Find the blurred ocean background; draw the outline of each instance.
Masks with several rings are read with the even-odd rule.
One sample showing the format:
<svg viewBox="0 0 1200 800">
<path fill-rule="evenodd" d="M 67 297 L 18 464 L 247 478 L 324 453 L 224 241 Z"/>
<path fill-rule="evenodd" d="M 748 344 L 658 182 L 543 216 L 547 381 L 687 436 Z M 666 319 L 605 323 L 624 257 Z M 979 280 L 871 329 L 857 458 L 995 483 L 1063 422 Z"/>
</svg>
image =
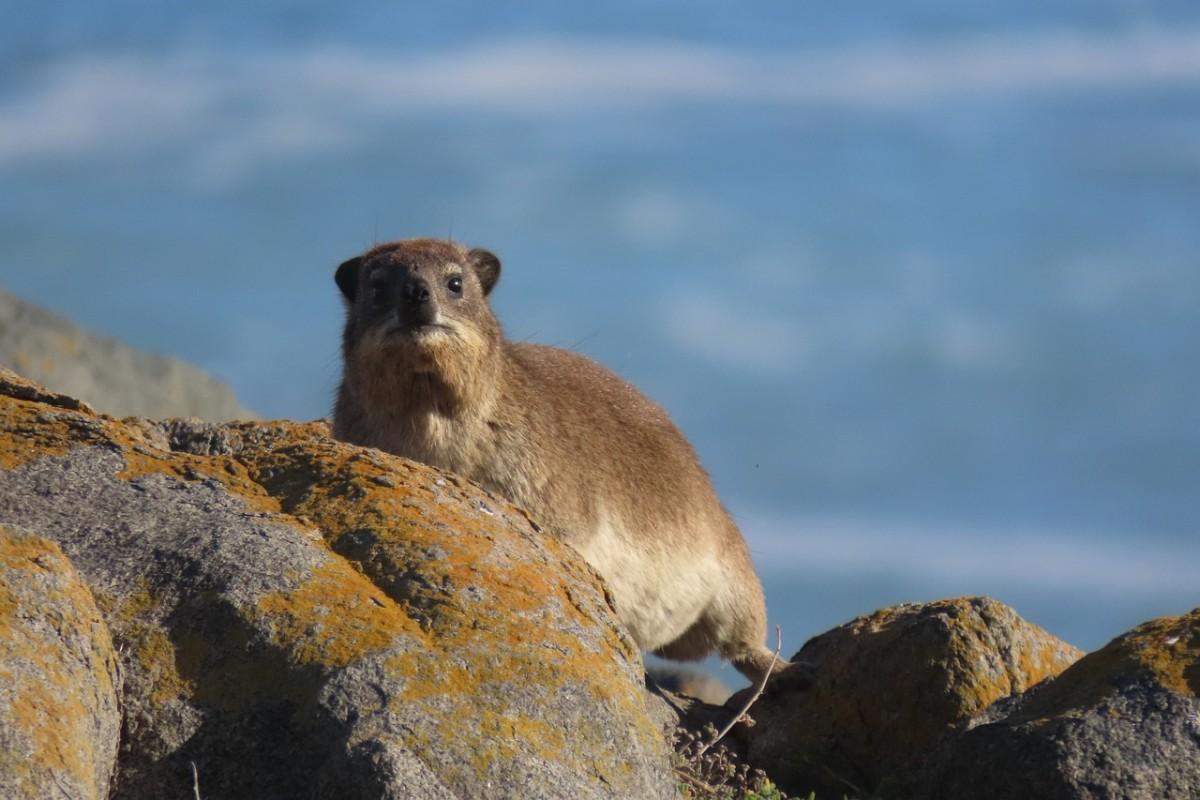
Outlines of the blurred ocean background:
<svg viewBox="0 0 1200 800">
<path fill-rule="evenodd" d="M 415 4 L 233 3 L 185 6 L 136 2 L 17 4 L 0 27 L 0 287 L 139 348 L 182 356 L 232 384 L 243 403 L 271 418 L 326 415 L 338 377 L 341 306 L 331 275 L 339 262 L 377 241 L 420 235 L 448 236 L 496 251 L 506 267 L 493 301 L 510 336 L 579 349 L 618 371 L 666 406 L 695 445 L 751 545 L 788 656 L 809 636 L 888 603 L 989 593 L 1070 642 L 1091 650 L 1139 621 L 1200 606 L 1200 6 L 1193 2 L 900 2 L 876 5 L 797 3 Z"/>
</svg>

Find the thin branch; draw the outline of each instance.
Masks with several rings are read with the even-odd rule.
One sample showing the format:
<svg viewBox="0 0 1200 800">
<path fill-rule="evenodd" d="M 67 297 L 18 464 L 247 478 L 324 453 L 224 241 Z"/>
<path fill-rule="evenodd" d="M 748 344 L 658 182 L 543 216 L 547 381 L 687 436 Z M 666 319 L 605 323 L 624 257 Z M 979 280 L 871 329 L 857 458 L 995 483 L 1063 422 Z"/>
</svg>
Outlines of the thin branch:
<svg viewBox="0 0 1200 800">
<path fill-rule="evenodd" d="M 721 740 L 743 717 L 763 692 L 781 652 L 781 627 L 776 624 L 776 631 L 777 645 L 770 664 L 761 678 L 755 691 L 749 698 L 738 713 L 729 720 L 712 741 L 704 745 L 697 751 L 696 756 L 701 756 L 710 748 Z"/>
<path fill-rule="evenodd" d="M 674 771 L 676 776 L 687 782 L 693 787 L 709 795 L 713 795 L 718 790 L 714 786 L 706 782 L 700 778 L 684 770 L 677 768 Z"/>
<path fill-rule="evenodd" d="M 193 777 L 193 791 L 195 800 L 201 800 L 197 768 L 193 760 L 190 764 Z"/>
</svg>

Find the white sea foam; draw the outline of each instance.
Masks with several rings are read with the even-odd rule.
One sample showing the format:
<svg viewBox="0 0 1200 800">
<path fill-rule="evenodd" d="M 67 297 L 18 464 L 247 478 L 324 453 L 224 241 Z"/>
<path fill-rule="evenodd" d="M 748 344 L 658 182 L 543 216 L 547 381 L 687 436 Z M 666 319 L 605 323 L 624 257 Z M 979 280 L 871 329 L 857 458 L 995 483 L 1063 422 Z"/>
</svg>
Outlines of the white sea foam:
<svg viewBox="0 0 1200 800">
<path fill-rule="evenodd" d="M 428 54 L 365 52 L 359 49 L 279 50 L 241 56 L 216 49 L 176 50 L 163 55 L 81 54 L 45 66 L 0 100 L 0 163 L 132 149 L 187 140 L 207 148 L 208 168 L 234 171 L 261 159 L 353 146 L 362 120 L 402 119 L 415 114 L 444 111 L 553 117 L 682 103 L 768 103 L 797 108 L 902 109 L 948 100 L 1200 83 L 1200 30 L 1151 28 L 1112 33 L 1043 33 L 932 40 L 893 46 L 852 46 L 844 49 L 777 52 L 741 50 L 671 41 L 552 38 L 491 42 Z"/>
<path fill-rule="evenodd" d="M 849 576 L 887 575 L 907 579 L 933 579 L 978 587 L 1001 585 L 1065 592 L 1074 590 L 1143 595 L 1193 593 L 1197 586 L 1196 570 L 1200 562 L 1200 536 L 1187 541 L 1149 543 L 1134 533 L 1119 537 L 1110 532 L 1058 532 L 1018 526 L 988 528 L 972 523 L 955 526 L 863 517 L 800 517 L 792 518 L 749 517 L 738 520 L 760 567 L 772 571 L 804 571 Z"/>
</svg>

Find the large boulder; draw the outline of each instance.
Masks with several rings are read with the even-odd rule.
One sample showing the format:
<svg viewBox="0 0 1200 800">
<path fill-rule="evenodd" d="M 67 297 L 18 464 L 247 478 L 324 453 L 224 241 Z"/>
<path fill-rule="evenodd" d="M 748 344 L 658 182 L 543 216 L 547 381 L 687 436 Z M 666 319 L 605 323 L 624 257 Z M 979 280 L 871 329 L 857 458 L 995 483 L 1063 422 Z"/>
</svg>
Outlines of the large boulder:
<svg viewBox="0 0 1200 800">
<path fill-rule="evenodd" d="M 50 388 L 82 399 L 102 411 L 119 416 L 137 415 L 150 417 L 191 416 L 209 420 L 253 419 L 255 415 L 240 405 L 233 392 L 226 384 L 178 358 L 139 351 L 117 340 L 94 334 L 48 311 L 0 290 L 0 365 Z"/>
<path fill-rule="evenodd" d="M 645 708 L 641 654 L 619 625 L 601 580 L 575 553 L 543 533 L 518 509 L 453 475 L 330 439 L 324 424 L 118 421 L 93 414 L 79 403 L 0 372 L 0 523 L 20 526 L 57 544 L 87 585 L 103 618 L 95 648 L 108 632 L 121 656 L 123 724 L 112 797 L 127 798 L 191 797 L 193 762 L 205 800 L 227 798 L 580 797 L 671 797 L 675 791 L 666 742 Z"/>
<path fill-rule="evenodd" d="M 928 750 L 942 737 L 1002 697 L 1021 692 L 1048 677 L 1056 675 L 1082 655 L 1080 651 L 1020 618 L 1012 609 L 990 598 L 976 597 L 890 607 L 859 618 L 810 640 L 792 657 L 814 667 L 814 684 L 800 691 L 770 691 L 750 710 L 755 726 L 735 728 L 748 762 L 763 770 L 785 789 L 799 793 L 816 789 L 817 796 L 869 795 L 906 796 Z"/>
<path fill-rule="evenodd" d="M 1055 679 L 991 710 L 960 736 L 948 740 L 924 787 L 923 796 L 947 800 L 970 797 L 982 800 L 1154 800 L 1200 797 L 1200 608 L 1185 615 L 1152 620 L 1119 637 L 1100 650 L 1085 657 Z"/>
<path fill-rule="evenodd" d="M 106 627 L 90 593 L 66 557 L 54 542 L 0 525 L 0 796 L 7 800 L 36 799 L 55 795 L 92 800 L 107 799 L 116 762 L 120 728 L 118 659 Z"/>
</svg>

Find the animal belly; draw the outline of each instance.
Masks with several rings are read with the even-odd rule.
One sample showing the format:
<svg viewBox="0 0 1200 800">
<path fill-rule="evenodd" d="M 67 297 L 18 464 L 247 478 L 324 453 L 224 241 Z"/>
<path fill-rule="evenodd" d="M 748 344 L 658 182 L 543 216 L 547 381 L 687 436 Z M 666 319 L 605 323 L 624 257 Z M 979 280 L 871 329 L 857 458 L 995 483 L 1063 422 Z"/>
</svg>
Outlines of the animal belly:
<svg viewBox="0 0 1200 800">
<path fill-rule="evenodd" d="M 656 541 L 640 541 L 618 526 L 608 523 L 597 527 L 589 541 L 578 549 L 586 560 L 603 576 L 613 596 L 619 618 L 643 650 L 654 650 L 679 638 L 700 616 L 709 605 L 719 585 L 721 571 L 719 563 L 713 555 L 673 550 Z"/>
</svg>

